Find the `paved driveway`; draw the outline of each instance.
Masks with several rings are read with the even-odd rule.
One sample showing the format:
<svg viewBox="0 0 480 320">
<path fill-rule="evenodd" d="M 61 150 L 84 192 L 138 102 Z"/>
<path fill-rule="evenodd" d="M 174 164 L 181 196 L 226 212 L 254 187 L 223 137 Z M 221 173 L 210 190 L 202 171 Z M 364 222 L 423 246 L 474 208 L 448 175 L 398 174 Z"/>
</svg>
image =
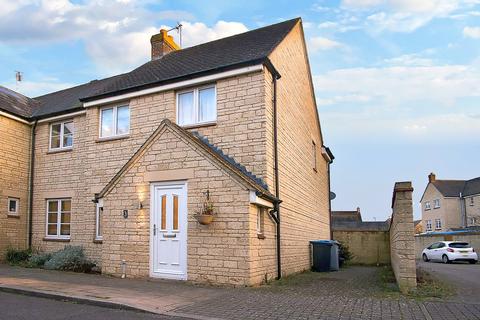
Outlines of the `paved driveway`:
<svg viewBox="0 0 480 320">
<path fill-rule="evenodd" d="M 419 267 L 428 272 L 439 279 L 448 283 L 457 289 L 457 295 L 450 300 L 453 300 L 459 302 L 473 303 L 480 304 L 480 264 L 473 265 L 466 263 L 460 263 L 445 264 L 437 262 L 427 262 L 419 261 L 418 263 Z"/>
</svg>

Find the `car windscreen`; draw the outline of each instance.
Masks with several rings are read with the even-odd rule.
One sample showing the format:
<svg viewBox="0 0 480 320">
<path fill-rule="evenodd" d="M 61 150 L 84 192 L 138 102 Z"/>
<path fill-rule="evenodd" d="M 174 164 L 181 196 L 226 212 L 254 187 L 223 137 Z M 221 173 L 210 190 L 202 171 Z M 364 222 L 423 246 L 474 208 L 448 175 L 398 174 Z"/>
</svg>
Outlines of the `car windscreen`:
<svg viewBox="0 0 480 320">
<path fill-rule="evenodd" d="M 458 242 L 454 243 L 450 243 L 449 246 L 451 248 L 469 248 L 471 247 L 469 243 L 463 242 Z"/>
</svg>

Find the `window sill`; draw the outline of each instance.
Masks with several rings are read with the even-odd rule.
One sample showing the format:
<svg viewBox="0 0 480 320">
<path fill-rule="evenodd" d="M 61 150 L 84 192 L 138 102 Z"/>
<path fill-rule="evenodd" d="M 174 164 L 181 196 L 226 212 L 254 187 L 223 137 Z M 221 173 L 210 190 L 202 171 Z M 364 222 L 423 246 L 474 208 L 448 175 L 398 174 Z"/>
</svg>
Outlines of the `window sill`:
<svg viewBox="0 0 480 320">
<path fill-rule="evenodd" d="M 18 214 L 9 213 L 8 215 L 7 213 L 7 218 L 20 219 L 20 215 Z"/>
<path fill-rule="evenodd" d="M 58 242 L 70 242 L 70 239 L 68 238 L 55 238 L 45 237 L 44 236 L 43 241 Z"/>
<path fill-rule="evenodd" d="M 98 138 L 94 141 L 97 143 L 107 142 L 111 141 L 127 139 L 131 137 L 130 136 L 128 133 L 127 135 L 115 136 L 102 138 Z"/>
<path fill-rule="evenodd" d="M 259 239 L 263 239 L 261 240 L 266 239 L 265 235 L 263 234 L 257 234 L 257 238 Z"/>
<path fill-rule="evenodd" d="M 73 151 L 73 148 L 64 148 L 62 149 L 49 149 L 47 152 L 47 154 L 54 154 L 58 153 L 69 152 Z"/>
<path fill-rule="evenodd" d="M 216 126 L 217 124 L 217 122 L 215 121 L 211 122 L 201 123 L 196 124 L 186 125 L 179 125 L 183 128 L 186 129 L 191 129 L 205 127 Z"/>
<path fill-rule="evenodd" d="M 96 244 L 102 244 L 103 242 L 103 238 L 94 238 L 93 243 Z"/>
</svg>

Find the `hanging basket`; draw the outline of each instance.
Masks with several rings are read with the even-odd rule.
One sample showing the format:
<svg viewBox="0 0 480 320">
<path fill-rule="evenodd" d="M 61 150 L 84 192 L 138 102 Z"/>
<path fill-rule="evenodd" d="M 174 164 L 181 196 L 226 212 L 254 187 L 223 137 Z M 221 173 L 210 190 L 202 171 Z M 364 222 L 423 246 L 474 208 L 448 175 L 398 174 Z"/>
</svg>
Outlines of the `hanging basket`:
<svg viewBox="0 0 480 320">
<path fill-rule="evenodd" d="M 213 221 L 214 216 L 210 214 L 196 214 L 194 216 L 200 224 L 204 225 L 208 225 L 212 223 Z"/>
</svg>

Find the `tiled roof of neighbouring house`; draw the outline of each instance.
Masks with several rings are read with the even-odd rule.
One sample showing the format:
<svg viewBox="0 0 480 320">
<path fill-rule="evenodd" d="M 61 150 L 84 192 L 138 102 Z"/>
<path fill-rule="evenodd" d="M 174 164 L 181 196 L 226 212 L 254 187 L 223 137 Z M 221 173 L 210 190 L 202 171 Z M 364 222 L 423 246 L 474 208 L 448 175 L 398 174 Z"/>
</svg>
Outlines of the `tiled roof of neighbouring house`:
<svg viewBox="0 0 480 320">
<path fill-rule="evenodd" d="M 30 117 L 35 108 L 38 104 L 36 101 L 16 92 L 2 86 L 0 86 L 0 110 L 16 115 L 23 118 L 27 118 Z"/>
<path fill-rule="evenodd" d="M 335 222 L 335 221 L 340 223 L 347 222 L 361 222 L 362 220 L 361 214 L 359 210 L 354 210 L 356 211 L 332 211 L 332 221 Z"/>
<path fill-rule="evenodd" d="M 443 196 L 448 197 L 459 197 L 461 193 L 463 197 L 477 194 L 480 194 L 480 177 L 472 179 L 468 180 L 436 180 L 431 183 L 439 190 L 439 191 Z"/>
<path fill-rule="evenodd" d="M 96 80 L 74 87 L 33 98 L 39 105 L 34 110 L 23 108 L 21 104 L 17 107 L 23 110 L 15 110 L 17 115 L 21 113 L 34 118 L 40 118 L 64 112 L 72 111 L 81 108 L 81 101 L 102 97 L 111 96 L 119 93 L 130 92 L 141 89 L 182 80 L 247 66 L 264 63 L 275 48 L 301 19 L 297 18 L 283 22 L 188 48 L 172 52 L 159 59 L 148 62 L 130 72 L 101 80 Z"/>
</svg>

